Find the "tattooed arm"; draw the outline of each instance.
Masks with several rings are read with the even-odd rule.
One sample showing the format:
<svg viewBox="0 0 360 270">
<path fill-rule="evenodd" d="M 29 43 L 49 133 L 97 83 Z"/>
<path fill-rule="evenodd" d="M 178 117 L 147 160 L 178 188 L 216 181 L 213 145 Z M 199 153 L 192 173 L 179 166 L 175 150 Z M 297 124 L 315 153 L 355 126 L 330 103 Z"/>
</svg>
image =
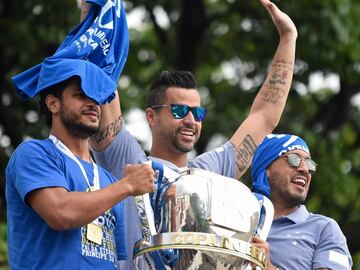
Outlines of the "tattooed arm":
<svg viewBox="0 0 360 270">
<path fill-rule="evenodd" d="M 101 106 L 101 114 L 99 131 L 94 135 L 90 139 L 90 143 L 93 149 L 97 151 L 101 151 L 105 149 L 112 142 L 115 137 L 119 132 L 122 126 L 122 118 L 120 104 L 119 96 L 116 91 L 116 97 L 108 104 Z M 85 0 L 81 0 L 81 14 L 80 21 L 84 20 L 88 13 L 89 12 L 90 4 L 86 3 Z"/>
<path fill-rule="evenodd" d="M 90 138 L 90 143 L 92 148 L 97 151 L 101 151 L 107 148 L 111 143 L 119 132 L 122 127 L 122 117 L 119 96 L 117 92 L 115 99 L 109 103 L 101 106 L 101 114 L 99 131 Z"/>
<path fill-rule="evenodd" d="M 245 120 L 239 127 L 230 140 L 236 149 L 236 161 L 237 171 L 236 169 L 237 178 L 241 177 L 249 167 L 256 147 L 263 139 L 263 138 L 274 130 L 280 120 L 290 88 L 292 80 L 295 57 L 295 47 L 297 35 L 297 31 L 293 22 L 286 14 L 279 10 L 275 4 L 268 0 L 259 0 L 267 10 L 273 21 L 279 33 L 280 37 L 279 44 L 271 65 L 270 70 L 265 81 L 255 99 L 248 116 Z"/>
</svg>

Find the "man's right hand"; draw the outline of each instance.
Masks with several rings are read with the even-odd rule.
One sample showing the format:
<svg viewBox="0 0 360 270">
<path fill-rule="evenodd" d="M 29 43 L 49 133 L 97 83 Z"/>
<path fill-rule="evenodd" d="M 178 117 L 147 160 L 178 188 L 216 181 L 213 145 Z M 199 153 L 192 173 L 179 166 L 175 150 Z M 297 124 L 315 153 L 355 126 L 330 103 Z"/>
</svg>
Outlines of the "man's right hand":
<svg viewBox="0 0 360 270">
<path fill-rule="evenodd" d="M 155 191 L 154 179 L 155 181 L 155 172 L 149 164 L 138 164 L 134 165 L 125 165 L 124 177 L 121 181 L 129 188 L 130 195 L 135 196 L 140 195 L 151 192 Z"/>
<path fill-rule="evenodd" d="M 280 10 L 275 4 L 268 0 L 260 0 L 261 3 L 266 9 L 270 15 L 281 37 L 286 35 L 288 34 L 293 35 L 297 38 L 297 31 L 296 27 L 293 22 L 289 17 L 289 16 Z"/>
<path fill-rule="evenodd" d="M 256 247 L 264 253 L 267 258 L 267 263 L 265 269 L 266 270 L 277 270 L 280 269 L 276 267 L 271 263 L 270 258 L 270 247 L 269 243 L 263 240 L 259 237 L 258 236 L 254 236 L 252 239 L 252 245 Z"/>
</svg>

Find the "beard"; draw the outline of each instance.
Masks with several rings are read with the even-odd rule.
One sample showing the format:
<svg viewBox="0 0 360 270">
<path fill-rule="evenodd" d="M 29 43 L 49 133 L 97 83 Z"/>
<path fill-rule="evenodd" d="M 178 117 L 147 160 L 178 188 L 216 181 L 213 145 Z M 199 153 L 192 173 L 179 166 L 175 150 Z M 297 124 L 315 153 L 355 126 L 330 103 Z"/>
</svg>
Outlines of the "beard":
<svg viewBox="0 0 360 270">
<path fill-rule="evenodd" d="M 194 144 L 190 146 L 188 145 L 183 144 L 175 139 L 173 137 L 171 141 L 171 142 L 174 148 L 180 152 L 182 153 L 186 153 L 191 152 L 194 148 Z"/>
<path fill-rule="evenodd" d="M 274 198 L 275 200 L 282 199 L 280 200 L 284 202 L 290 207 L 295 207 L 300 205 L 304 203 L 306 199 L 307 195 L 307 191 L 304 195 L 304 193 L 298 193 L 294 191 L 292 191 L 289 187 L 290 184 L 287 183 L 287 179 L 283 176 L 279 174 L 273 174 L 274 177 L 273 177 L 272 181 L 269 181 L 271 193 L 271 198 Z"/>
<path fill-rule="evenodd" d="M 71 134 L 79 138 L 83 139 L 88 138 L 98 132 L 99 128 L 99 124 L 95 125 L 89 125 L 82 123 L 80 119 L 81 117 L 82 116 L 73 112 L 63 105 L 60 114 L 60 118 L 64 125 Z"/>
<path fill-rule="evenodd" d="M 306 198 L 306 196 L 299 194 L 295 194 L 291 192 L 288 190 L 281 190 L 281 188 L 277 187 L 275 188 L 271 187 L 271 196 L 278 194 L 275 196 L 281 196 L 282 200 L 286 202 L 289 207 L 295 207 L 300 205 L 304 203 Z"/>
<path fill-rule="evenodd" d="M 199 138 L 199 135 L 195 134 L 195 141 L 192 143 L 186 143 L 182 142 L 177 139 L 177 135 L 180 132 L 181 128 L 178 128 L 175 132 L 171 132 L 169 135 L 170 141 L 171 141 L 171 145 L 178 151 L 182 153 L 186 153 L 191 152 L 194 148 L 195 145 Z"/>
</svg>

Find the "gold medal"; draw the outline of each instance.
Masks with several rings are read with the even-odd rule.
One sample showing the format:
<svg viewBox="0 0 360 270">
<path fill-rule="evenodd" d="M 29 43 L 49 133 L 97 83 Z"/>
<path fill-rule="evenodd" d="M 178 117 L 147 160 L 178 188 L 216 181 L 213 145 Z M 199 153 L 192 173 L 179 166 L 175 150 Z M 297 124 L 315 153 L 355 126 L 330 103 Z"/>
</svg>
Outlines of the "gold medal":
<svg viewBox="0 0 360 270">
<path fill-rule="evenodd" d="M 97 244 L 100 245 L 102 244 L 102 230 L 101 226 L 98 226 L 93 223 L 89 223 L 87 226 L 87 232 L 86 236 L 88 240 Z"/>
</svg>

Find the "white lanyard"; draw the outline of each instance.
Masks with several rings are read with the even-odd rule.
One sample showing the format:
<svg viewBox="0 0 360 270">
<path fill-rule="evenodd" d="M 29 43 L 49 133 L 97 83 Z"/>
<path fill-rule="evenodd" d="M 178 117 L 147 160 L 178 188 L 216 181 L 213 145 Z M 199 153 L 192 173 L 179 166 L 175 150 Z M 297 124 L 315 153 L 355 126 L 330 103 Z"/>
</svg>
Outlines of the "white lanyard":
<svg viewBox="0 0 360 270">
<path fill-rule="evenodd" d="M 81 171 L 90 190 L 90 191 L 94 191 L 100 189 L 99 178 L 99 174 L 98 169 L 96 163 L 91 160 L 92 161 L 93 169 L 93 173 L 94 177 L 93 181 L 94 187 L 92 188 L 84 168 L 82 164 L 81 163 L 72 152 L 68 149 L 64 143 L 63 143 L 57 138 L 54 135 L 50 134 L 49 138 L 59 150 L 76 162 L 79 167 Z"/>
</svg>

